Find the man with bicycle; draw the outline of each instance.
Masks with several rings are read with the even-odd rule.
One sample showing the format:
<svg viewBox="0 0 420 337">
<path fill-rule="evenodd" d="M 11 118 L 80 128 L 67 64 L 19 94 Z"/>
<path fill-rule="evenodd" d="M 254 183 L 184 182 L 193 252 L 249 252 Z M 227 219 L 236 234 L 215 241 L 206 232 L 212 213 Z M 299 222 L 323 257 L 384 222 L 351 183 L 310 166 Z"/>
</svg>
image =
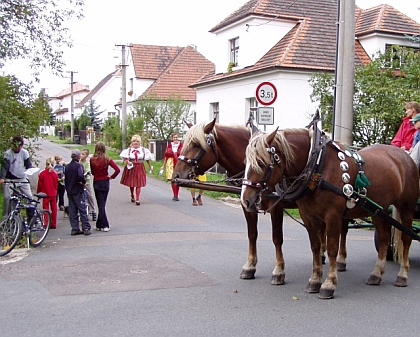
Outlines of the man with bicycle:
<svg viewBox="0 0 420 337">
<path fill-rule="evenodd" d="M 29 181 L 25 172 L 28 169 L 33 167 L 27 150 L 22 148 L 24 144 L 23 136 L 15 136 L 12 140 L 11 148 L 4 153 L 0 173 L 0 185 L 4 184 L 3 216 L 4 217 L 8 214 L 10 194 L 8 183 L 9 181 L 13 183 L 21 183 L 19 187 L 20 192 L 32 199 L 32 195 Z M 27 209 L 28 223 L 33 215 L 33 210 Z"/>
</svg>

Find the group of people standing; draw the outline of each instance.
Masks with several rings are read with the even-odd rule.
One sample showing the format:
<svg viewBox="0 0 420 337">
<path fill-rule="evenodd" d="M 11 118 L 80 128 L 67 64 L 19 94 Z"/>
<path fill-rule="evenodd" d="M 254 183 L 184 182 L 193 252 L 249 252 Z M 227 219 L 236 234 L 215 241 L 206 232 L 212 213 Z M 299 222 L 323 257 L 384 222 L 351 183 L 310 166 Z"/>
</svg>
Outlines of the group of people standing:
<svg viewBox="0 0 420 337">
<path fill-rule="evenodd" d="M 46 193 L 47 197 L 43 199 L 42 208 L 51 210 L 51 229 L 57 228 L 57 214 L 59 209 L 68 213 L 71 227 L 71 235 L 91 235 L 91 230 L 86 205 L 88 205 L 93 221 L 96 217 L 94 195 L 96 200 L 98 212 L 95 229 L 99 231 L 109 232 L 110 227 L 106 212 L 106 204 L 110 187 L 110 180 L 116 178 L 120 172 L 119 166 L 107 155 L 104 143 L 100 141 L 95 146 L 94 154 L 90 157 L 88 149 L 72 150 L 70 163 L 65 163 L 61 155 L 47 158 L 45 164 L 45 169 L 40 172 L 36 191 Z M 121 152 L 120 156 L 124 163 L 124 167 L 120 183 L 129 187 L 131 201 L 140 207 L 140 200 L 141 188 L 146 186 L 146 174 L 145 161 L 148 165 L 149 173 L 153 171 L 150 151 L 141 145 L 141 137 L 133 134 L 130 146 Z M 32 196 L 29 182 L 25 173 L 32 165 L 28 151 L 23 148 L 23 137 L 17 136 L 13 138 L 11 148 L 5 152 L 0 172 L 0 184 L 4 183 L 6 178 L 18 182 L 24 182 L 20 188 L 21 192 L 30 197 Z M 172 175 L 183 145 L 175 132 L 172 136 L 172 142 L 168 143 L 164 156 L 164 161 L 160 174 L 166 169 L 166 180 L 172 180 Z M 195 189 L 190 189 L 194 207 L 203 204 L 201 197 L 204 191 L 200 190 L 198 196 L 195 195 Z M 172 201 L 179 201 L 179 186 L 171 183 L 173 194 Z M 5 203 L 8 199 L 9 188 L 5 188 Z M 206 175 L 197 177 L 202 181 L 206 181 Z M 65 194 L 67 194 L 68 207 L 65 207 Z M 109 175 L 108 168 L 113 168 L 113 173 Z M 7 210 L 8 206 L 3 205 L 3 210 Z"/>
</svg>

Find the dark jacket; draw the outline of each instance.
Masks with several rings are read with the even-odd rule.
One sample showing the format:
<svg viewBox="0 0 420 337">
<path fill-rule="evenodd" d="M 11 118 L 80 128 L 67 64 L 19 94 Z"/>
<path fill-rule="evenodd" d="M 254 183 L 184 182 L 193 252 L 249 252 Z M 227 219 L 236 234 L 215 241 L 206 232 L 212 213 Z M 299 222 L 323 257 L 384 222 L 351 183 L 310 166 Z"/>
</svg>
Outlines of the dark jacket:
<svg viewBox="0 0 420 337">
<path fill-rule="evenodd" d="M 66 165 L 66 169 L 65 174 L 66 174 L 65 183 L 66 192 L 70 195 L 83 193 L 84 186 L 86 182 L 84 175 L 83 165 L 81 165 L 77 159 L 73 159 L 70 163 Z"/>
</svg>

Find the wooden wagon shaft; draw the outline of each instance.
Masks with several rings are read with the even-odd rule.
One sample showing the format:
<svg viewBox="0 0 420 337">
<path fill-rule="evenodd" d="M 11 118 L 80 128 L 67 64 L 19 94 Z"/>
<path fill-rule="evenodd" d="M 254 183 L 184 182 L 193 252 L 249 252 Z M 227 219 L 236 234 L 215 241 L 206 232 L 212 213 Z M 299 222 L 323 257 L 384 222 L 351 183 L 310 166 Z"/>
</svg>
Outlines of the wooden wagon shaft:
<svg viewBox="0 0 420 337">
<path fill-rule="evenodd" d="M 232 186 L 215 184 L 211 183 L 197 181 L 185 179 L 181 179 L 177 178 L 172 181 L 177 185 L 183 187 L 195 188 L 205 190 L 213 191 L 230 193 L 237 194 L 241 194 L 241 187 Z"/>
</svg>

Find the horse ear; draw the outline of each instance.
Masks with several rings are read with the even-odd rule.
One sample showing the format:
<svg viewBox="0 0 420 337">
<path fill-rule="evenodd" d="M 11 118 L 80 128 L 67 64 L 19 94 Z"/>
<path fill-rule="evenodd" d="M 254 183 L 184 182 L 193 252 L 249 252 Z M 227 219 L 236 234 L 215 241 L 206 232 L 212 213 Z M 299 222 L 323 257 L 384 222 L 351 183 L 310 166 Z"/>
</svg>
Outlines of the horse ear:
<svg viewBox="0 0 420 337">
<path fill-rule="evenodd" d="M 267 142 L 268 144 L 272 144 L 277 134 L 278 128 L 278 126 L 272 133 L 267 136 Z"/>
<path fill-rule="evenodd" d="M 190 128 L 194 125 L 192 123 L 188 122 L 185 120 L 183 120 L 185 124 L 186 124 L 188 128 Z"/>
<path fill-rule="evenodd" d="M 205 135 L 206 134 L 212 133 L 210 132 L 213 130 L 216 120 L 216 118 L 214 118 L 214 120 L 206 125 L 204 128 Z"/>
</svg>

